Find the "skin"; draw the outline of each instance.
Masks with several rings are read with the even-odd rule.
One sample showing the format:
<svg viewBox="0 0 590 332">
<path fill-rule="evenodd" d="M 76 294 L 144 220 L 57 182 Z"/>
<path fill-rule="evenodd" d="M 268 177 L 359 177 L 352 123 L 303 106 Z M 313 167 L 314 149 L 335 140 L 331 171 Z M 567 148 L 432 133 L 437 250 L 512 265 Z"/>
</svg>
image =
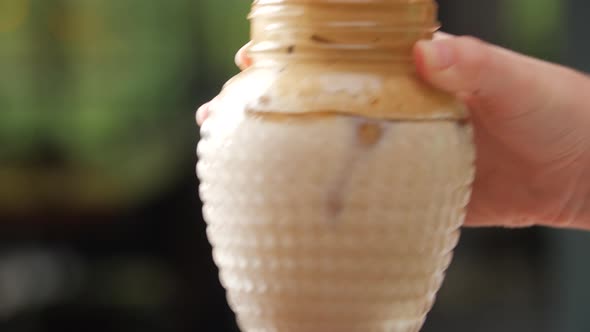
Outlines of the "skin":
<svg viewBox="0 0 590 332">
<path fill-rule="evenodd" d="M 475 141 L 478 153 L 473 194 L 468 210 L 466 225 L 474 227 L 497 226 L 514 228 L 536 226 L 590 230 L 590 97 L 590 77 L 568 68 L 534 59 L 484 42 L 472 37 L 458 37 L 440 33 L 432 40 L 418 42 L 414 49 L 416 68 L 421 78 L 435 87 L 453 94 L 465 102 L 471 111 L 471 119 L 475 129 Z M 236 62 L 242 70 L 252 64 L 245 52 L 247 45 L 237 53 Z M 211 103 L 201 106 L 197 113 L 197 123 L 202 124 L 207 117 Z"/>
</svg>

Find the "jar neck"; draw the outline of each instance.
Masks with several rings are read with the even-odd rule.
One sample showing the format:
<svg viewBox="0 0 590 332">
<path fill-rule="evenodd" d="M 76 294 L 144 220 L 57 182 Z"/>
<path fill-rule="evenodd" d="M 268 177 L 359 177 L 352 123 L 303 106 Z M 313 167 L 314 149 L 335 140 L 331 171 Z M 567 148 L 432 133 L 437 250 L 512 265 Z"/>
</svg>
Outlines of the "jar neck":
<svg viewBox="0 0 590 332">
<path fill-rule="evenodd" d="M 412 48 L 419 39 L 430 39 L 439 26 L 437 19 L 437 6 L 434 0 L 255 0 L 249 17 L 251 21 L 253 42 L 249 51 L 255 65 L 269 65 L 288 62 L 344 63 L 351 64 L 395 65 L 408 68 L 412 67 Z"/>
</svg>

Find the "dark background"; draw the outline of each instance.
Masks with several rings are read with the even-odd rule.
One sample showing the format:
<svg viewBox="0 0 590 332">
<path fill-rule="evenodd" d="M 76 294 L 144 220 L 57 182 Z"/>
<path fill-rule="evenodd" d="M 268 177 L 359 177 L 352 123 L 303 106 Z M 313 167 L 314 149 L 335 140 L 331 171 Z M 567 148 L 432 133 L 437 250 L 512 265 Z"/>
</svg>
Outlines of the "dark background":
<svg viewBox="0 0 590 332">
<path fill-rule="evenodd" d="M 219 284 L 205 233 L 194 170 L 198 131 L 194 121 L 194 109 L 217 93 L 223 83 L 238 70 L 233 65 L 234 52 L 248 39 L 247 0 L 178 0 L 156 1 L 130 0 L 0 0 L 0 332 L 102 331 L 180 332 L 189 331 L 238 331 Z M 466 230 L 437 303 L 424 331 L 545 331 L 580 332 L 590 330 L 590 233 L 536 229 L 522 230 Z M 441 0 L 441 19 L 447 32 L 473 35 L 527 54 L 590 71 L 590 20 L 590 2 L 583 0 Z"/>
</svg>

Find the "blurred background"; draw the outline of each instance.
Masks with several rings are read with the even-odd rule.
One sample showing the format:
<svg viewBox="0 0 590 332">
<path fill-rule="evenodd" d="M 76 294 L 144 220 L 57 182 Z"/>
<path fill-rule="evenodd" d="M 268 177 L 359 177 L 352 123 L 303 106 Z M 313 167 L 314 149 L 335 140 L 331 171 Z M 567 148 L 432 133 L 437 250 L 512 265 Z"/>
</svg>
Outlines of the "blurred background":
<svg viewBox="0 0 590 332">
<path fill-rule="evenodd" d="M 206 238 L 194 169 L 198 131 L 194 121 L 194 109 L 217 93 L 228 78 L 238 71 L 233 64 L 234 53 L 248 38 L 248 0 L 178 0 L 156 1 L 128 0 L 0 0 L 0 332 L 108 331 L 175 332 L 196 331 L 237 332 L 234 317 L 227 306 Z M 579 332 L 590 330 L 590 263 L 590 233 L 537 229 L 512 231 L 487 229 L 465 231 L 453 265 L 424 331 L 544 331 Z M 590 3 L 586 0 L 440 0 L 441 16 L 446 32 L 468 34 L 535 56 L 590 71 L 590 46 L 588 42 Z"/>
</svg>

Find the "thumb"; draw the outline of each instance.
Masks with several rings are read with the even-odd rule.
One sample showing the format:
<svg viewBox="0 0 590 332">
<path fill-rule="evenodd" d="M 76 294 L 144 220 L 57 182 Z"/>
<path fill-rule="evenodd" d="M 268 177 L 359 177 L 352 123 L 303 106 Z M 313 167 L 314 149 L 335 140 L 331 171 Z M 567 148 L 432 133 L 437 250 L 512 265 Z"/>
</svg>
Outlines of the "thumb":
<svg viewBox="0 0 590 332">
<path fill-rule="evenodd" d="M 545 105 L 549 102 L 548 98 L 555 92 L 552 83 L 555 77 L 555 69 L 550 64 L 537 60 L 491 45 L 472 37 L 449 37 L 428 41 L 421 41 L 417 43 L 414 51 L 417 69 L 422 78 L 437 88 L 456 94 L 469 100 L 469 104 L 474 104 L 485 107 L 487 112 L 493 110 L 503 113 L 498 115 L 512 117 L 519 112 L 527 112 L 532 109 L 539 109 L 539 105 Z"/>
<path fill-rule="evenodd" d="M 417 42 L 414 52 L 417 71 L 422 78 L 437 88 L 457 95 L 466 102 L 478 124 L 491 132 L 500 133 L 506 144 L 515 146 L 533 141 L 548 149 L 547 142 L 563 143 L 565 133 L 586 132 L 586 128 L 580 131 L 581 123 L 588 123 L 589 118 L 587 94 L 590 89 L 590 81 L 587 76 L 568 68 L 539 60 L 489 44 L 472 37 L 449 37 Z M 557 153 L 564 147 L 554 143 Z"/>
</svg>

